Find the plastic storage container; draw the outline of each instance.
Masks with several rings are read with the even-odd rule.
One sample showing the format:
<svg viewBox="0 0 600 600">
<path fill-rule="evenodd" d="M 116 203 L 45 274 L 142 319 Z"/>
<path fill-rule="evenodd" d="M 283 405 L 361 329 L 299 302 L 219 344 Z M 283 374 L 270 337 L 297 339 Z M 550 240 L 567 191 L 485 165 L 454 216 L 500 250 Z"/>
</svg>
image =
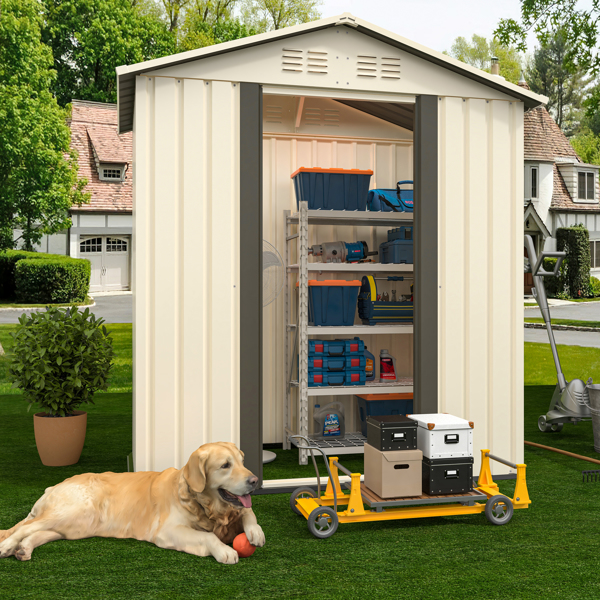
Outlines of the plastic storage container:
<svg viewBox="0 0 600 600">
<path fill-rule="evenodd" d="M 417 497 L 422 495 L 422 452 L 417 449 L 409 450 L 389 451 L 383 452 L 378 450 L 367 443 L 364 447 L 364 485 L 381 498 Z"/>
<path fill-rule="evenodd" d="M 308 357 L 315 356 L 321 357 L 330 356 L 346 356 L 363 355 L 365 347 L 363 341 L 356 337 L 353 339 L 331 340 L 309 340 L 308 345 Z"/>
<path fill-rule="evenodd" d="M 417 421 L 418 425 L 417 434 L 417 447 L 423 452 L 423 456 L 429 459 L 443 459 L 473 456 L 473 422 L 447 414 L 409 414 L 408 416 Z"/>
<path fill-rule="evenodd" d="M 361 423 L 361 429 L 362 435 L 367 436 L 367 418 L 371 416 L 376 417 L 384 416 L 405 415 L 413 412 L 413 393 L 405 393 L 401 394 L 369 394 L 356 396 Z M 366 380 L 369 381 L 367 374 Z"/>
<path fill-rule="evenodd" d="M 429 495 L 433 495 L 459 493 L 466 493 L 472 491 L 473 487 L 473 457 L 468 457 L 449 459 L 429 459 L 423 455 L 422 466 L 422 486 L 423 492 Z"/>
<path fill-rule="evenodd" d="M 344 406 L 339 402 L 334 402 L 328 404 L 321 409 L 319 405 L 315 405 L 313 413 L 313 419 L 315 426 L 315 437 L 327 439 L 342 439 L 345 435 L 345 427 Z"/>
<path fill-rule="evenodd" d="M 373 170 L 356 170 L 309 168 L 301 167 L 290 176 L 294 182 L 297 204 L 299 208 L 299 201 L 307 201 L 309 209 L 365 211 L 366 207 L 370 181 Z"/>
<path fill-rule="evenodd" d="M 417 449 L 417 422 L 403 415 L 383 415 L 381 416 L 369 416 L 367 419 L 367 443 L 373 447 L 381 451 L 412 450 Z"/>
<path fill-rule="evenodd" d="M 397 189 L 376 189 L 368 191 L 368 201 L 367 199 L 368 210 L 373 211 L 391 212 L 395 210 L 399 212 L 413 212 L 413 189 L 402 189 L 402 186 L 413 185 L 413 180 L 405 180 L 397 183 Z"/>
<path fill-rule="evenodd" d="M 355 356 L 331 357 L 320 358 L 309 356 L 308 361 L 308 367 L 309 371 L 327 371 L 331 372 L 353 370 L 360 370 L 365 369 L 366 361 L 364 356 L 357 355 Z"/>
<path fill-rule="evenodd" d="M 315 326 L 352 326 L 354 323 L 358 294 L 361 285 L 360 281 L 331 280 L 319 281 L 310 279 L 308 283 L 309 315 L 309 324 Z"/>
<path fill-rule="evenodd" d="M 351 371 L 332 372 L 330 371 L 308 371 L 308 387 L 334 386 L 365 386 L 365 374 L 364 370 L 358 371 L 351 370 Z"/>
<path fill-rule="evenodd" d="M 373 354 L 369 351 L 365 345 L 364 353 L 365 361 L 365 365 L 366 381 L 374 381 L 376 375 L 375 358 Z"/>
<path fill-rule="evenodd" d="M 379 256 L 381 264 L 413 264 L 413 227 L 404 227 L 393 229 L 388 231 L 388 241 L 380 244 L 379 251 Z"/>
</svg>

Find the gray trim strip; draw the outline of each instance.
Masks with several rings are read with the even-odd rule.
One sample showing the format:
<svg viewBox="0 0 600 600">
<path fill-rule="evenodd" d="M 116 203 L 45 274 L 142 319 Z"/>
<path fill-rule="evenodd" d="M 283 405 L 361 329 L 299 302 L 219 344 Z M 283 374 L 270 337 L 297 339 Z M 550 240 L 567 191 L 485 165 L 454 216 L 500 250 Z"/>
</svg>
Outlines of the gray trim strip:
<svg viewBox="0 0 600 600">
<path fill-rule="evenodd" d="M 415 413 L 438 413 L 438 227 L 438 97 L 427 95 L 416 97 L 414 131 L 414 256 L 414 385 Z"/>
<path fill-rule="evenodd" d="M 240 446 L 245 455 L 245 466 L 259 477 L 259 485 L 262 485 L 262 347 L 263 300 L 262 295 L 262 228 L 263 224 L 262 207 L 262 87 L 253 83 L 241 83 L 240 88 Z"/>
<path fill-rule="evenodd" d="M 84 235 L 95 235 L 93 234 L 102 235 L 132 235 L 132 227 L 72 227 L 69 232 L 73 234 Z"/>
</svg>

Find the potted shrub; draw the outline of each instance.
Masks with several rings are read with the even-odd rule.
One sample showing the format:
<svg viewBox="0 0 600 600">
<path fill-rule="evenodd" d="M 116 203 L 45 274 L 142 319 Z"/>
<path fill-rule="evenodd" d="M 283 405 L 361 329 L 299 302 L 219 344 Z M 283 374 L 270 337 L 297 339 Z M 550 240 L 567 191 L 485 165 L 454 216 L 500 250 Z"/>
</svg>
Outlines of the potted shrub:
<svg viewBox="0 0 600 600">
<path fill-rule="evenodd" d="M 103 319 L 97 319 L 87 308 L 81 313 L 74 307 L 63 309 L 51 307 L 45 312 L 35 312 L 30 315 L 22 314 L 14 336 L 13 356 L 9 369 L 13 382 L 13 386 L 21 389 L 30 409 L 35 403 L 44 411 L 34 414 L 34 429 L 37 448 L 43 464 L 49 466 L 64 466 L 77 463 L 81 454 L 85 438 L 87 419 L 87 413 L 77 410 L 81 405 L 92 402 L 95 391 L 107 389 L 107 378 L 112 365 L 112 340 L 103 323 Z"/>
</svg>

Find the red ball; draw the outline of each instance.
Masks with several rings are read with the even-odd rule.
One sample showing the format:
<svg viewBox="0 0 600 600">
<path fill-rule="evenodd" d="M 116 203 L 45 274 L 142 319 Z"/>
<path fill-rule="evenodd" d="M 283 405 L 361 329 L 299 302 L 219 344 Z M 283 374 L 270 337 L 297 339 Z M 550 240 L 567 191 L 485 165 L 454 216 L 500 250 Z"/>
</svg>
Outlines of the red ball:
<svg viewBox="0 0 600 600">
<path fill-rule="evenodd" d="M 252 555 L 256 550 L 256 546 L 254 546 L 249 542 L 245 533 L 241 533 L 234 538 L 233 545 L 234 551 L 235 549 L 240 558 L 248 557 Z"/>
</svg>

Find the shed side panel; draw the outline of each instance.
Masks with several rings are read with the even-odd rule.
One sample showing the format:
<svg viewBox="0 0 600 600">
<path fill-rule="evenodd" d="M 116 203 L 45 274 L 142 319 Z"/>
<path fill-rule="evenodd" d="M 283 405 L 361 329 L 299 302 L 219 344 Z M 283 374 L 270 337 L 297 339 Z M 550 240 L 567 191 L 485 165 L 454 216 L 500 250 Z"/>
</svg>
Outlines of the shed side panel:
<svg viewBox="0 0 600 600">
<path fill-rule="evenodd" d="M 134 425 L 136 470 L 160 470 L 184 465 L 191 452 L 205 442 L 239 440 L 239 85 L 228 83 L 140 77 L 137 84 L 143 100 L 136 108 L 134 204 L 136 226 L 134 255 L 135 283 L 134 301 L 135 321 Z"/>
<path fill-rule="evenodd" d="M 523 174 L 523 104 L 515 102 L 444 98 L 439 103 L 440 135 L 440 228 L 438 237 L 440 245 L 440 410 L 474 421 L 475 465 L 479 467 L 479 450 L 484 447 L 514 462 L 523 461 L 523 361 L 521 249 L 522 240 Z M 494 464 L 495 473 L 506 473 L 507 467 Z"/>
</svg>

